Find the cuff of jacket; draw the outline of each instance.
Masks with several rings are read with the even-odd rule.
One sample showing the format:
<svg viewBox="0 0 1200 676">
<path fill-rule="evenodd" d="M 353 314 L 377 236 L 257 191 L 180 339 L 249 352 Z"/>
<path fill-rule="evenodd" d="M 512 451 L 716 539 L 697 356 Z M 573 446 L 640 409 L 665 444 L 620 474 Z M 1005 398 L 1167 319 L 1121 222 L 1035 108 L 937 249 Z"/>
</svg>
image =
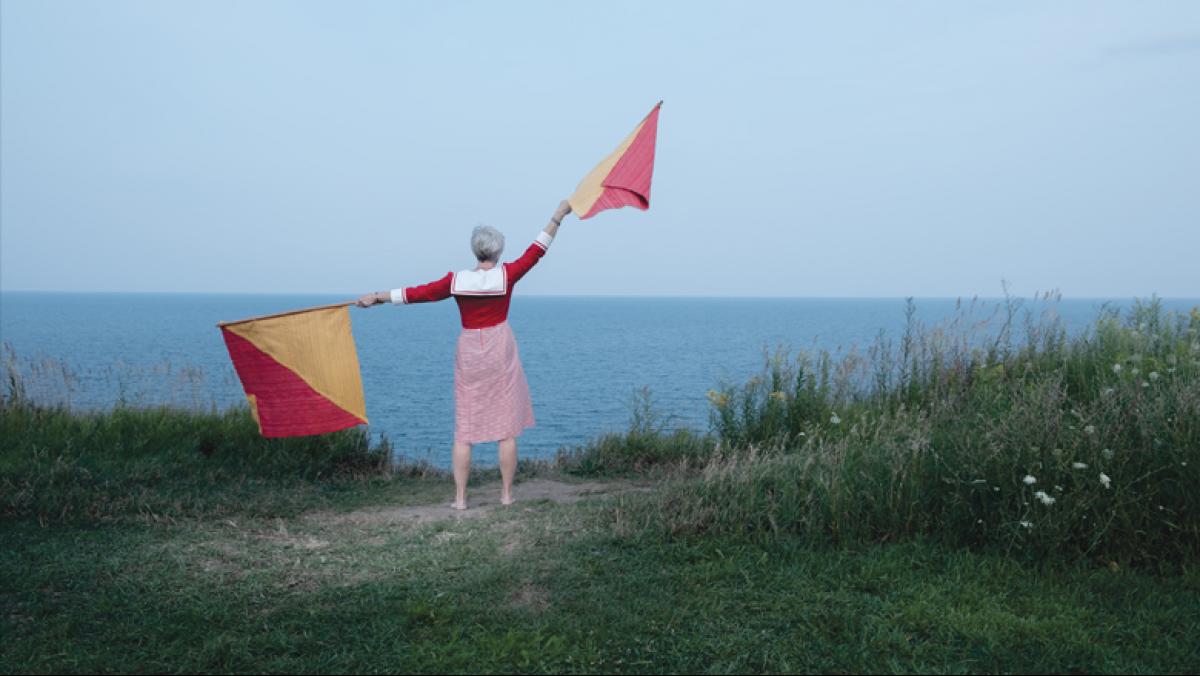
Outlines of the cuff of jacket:
<svg viewBox="0 0 1200 676">
<path fill-rule="evenodd" d="M 392 289 L 390 293 L 392 304 L 406 304 L 407 302 L 403 288 L 396 289 Z"/>
<path fill-rule="evenodd" d="M 543 230 L 535 240 L 544 250 L 548 250 L 549 245 L 550 245 L 554 238 L 554 237 Z"/>
</svg>

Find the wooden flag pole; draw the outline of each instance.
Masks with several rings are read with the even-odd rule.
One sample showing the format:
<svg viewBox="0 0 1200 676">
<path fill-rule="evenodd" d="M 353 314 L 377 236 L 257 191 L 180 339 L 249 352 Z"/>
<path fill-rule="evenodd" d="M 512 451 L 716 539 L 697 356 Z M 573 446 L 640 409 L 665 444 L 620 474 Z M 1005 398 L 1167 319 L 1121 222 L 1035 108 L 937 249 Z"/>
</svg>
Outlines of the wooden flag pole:
<svg viewBox="0 0 1200 676">
<path fill-rule="evenodd" d="M 289 311 L 253 317 L 245 319 L 228 322 L 222 321 L 217 323 L 217 327 L 232 325 L 264 319 L 291 315 L 316 310 L 352 305 L 357 303 L 357 299 L 352 300 L 317 306 L 310 307 Z"/>
</svg>

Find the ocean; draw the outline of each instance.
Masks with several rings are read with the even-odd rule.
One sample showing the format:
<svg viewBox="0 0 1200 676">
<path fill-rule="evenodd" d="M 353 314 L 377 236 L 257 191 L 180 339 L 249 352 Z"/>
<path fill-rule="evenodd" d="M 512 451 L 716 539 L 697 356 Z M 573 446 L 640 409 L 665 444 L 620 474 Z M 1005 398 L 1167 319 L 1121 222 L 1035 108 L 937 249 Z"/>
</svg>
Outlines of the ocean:
<svg viewBox="0 0 1200 676">
<path fill-rule="evenodd" d="M 521 296 L 514 295 L 509 316 L 532 393 L 536 424 L 518 440 L 519 458 L 552 458 L 557 450 L 583 444 L 598 435 L 628 428 L 635 392 L 648 387 L 655 411 L 671 426 L 708 430 L 708 391 L 724 383 L 740 384 L 763 370 L 764 354 L 782 347 L 794 355 L 800 351 L 864 349 L 880 335 L 898 339 L 906 323 L 906 299 L 809 299 L 586 297 Z M 19 373 L 31 397 L 49 403 L 65 403 L 79 409 L 108 408 L 120 401 L 137 405 L 163 404 L 208 409 L 244 404 L 244 395 L 216 323 L 344 300 L 343 296 L 199 294 L 2 292 L 0 296 L 0 334 L 8 367 Z M 460 327 L 456 303 L 448 302 L 350 309 L 372 437 L 386 435 L 398 455 L 448 467 L 454 425 L 453 378 L 454 346 Z M 915 299 L 916 318 L 929 326 L 957 315 L 978 323 L 983 334 L 1003 324 L 1002 300 Z M 1130 308 L 1133 299 L 1022 299 L 1020 313 L 1056 312 L 1072 332 L 1088 328 L 1103 306 Z M 495 443 L 476 445 L 472 460 L 479 465 L 495 465 Z M 1165 310 L 1185 311 L 1200 304 L 1200 299 L 1163 299 Z"/>
</svg>

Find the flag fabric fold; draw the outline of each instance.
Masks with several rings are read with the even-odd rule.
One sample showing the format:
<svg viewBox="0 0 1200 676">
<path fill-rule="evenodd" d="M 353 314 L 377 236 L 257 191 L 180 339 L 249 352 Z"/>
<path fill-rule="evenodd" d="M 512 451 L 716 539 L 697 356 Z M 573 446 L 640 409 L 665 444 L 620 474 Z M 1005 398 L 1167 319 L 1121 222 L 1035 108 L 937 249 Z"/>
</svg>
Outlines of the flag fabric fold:
<svg viewBox="0 0 1200 676">
<path fill-rule="evenodd" d="M 580 182 L 574 194 L 568 200 L 574 213 L 581 219 L 586 219 L 604 210 L 630 206 L 643 210 L 648 209 L 655 154 L 658 115 L 662 102 L 660 101 L 621 144 Z"/>
<path fill-rule="evenodd" d="M 359 366 L 347 306 L 343 305 L 220 324 L 224 340 L 249 402 L 252 413 L 263 437 L 287 437 L 325 433 L 367 423 Z"/>
</svg>

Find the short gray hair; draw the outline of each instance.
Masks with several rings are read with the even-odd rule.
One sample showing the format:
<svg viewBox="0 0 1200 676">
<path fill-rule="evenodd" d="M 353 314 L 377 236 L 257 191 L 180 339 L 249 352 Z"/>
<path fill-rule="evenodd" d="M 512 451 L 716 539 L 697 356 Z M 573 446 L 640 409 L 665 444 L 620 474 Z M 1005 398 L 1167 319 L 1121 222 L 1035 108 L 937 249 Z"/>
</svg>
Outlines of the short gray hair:
<svg viewBox="0 0 1200 676">
<path fill-rule="evenodd" d="M 471 245 L 473 253 L 480 262 L 489 261 L 498 261 L 504 247 L 504 235 L 491 226 L 482 225 L 474 228 L 471 240 Z"/>
</svg>

